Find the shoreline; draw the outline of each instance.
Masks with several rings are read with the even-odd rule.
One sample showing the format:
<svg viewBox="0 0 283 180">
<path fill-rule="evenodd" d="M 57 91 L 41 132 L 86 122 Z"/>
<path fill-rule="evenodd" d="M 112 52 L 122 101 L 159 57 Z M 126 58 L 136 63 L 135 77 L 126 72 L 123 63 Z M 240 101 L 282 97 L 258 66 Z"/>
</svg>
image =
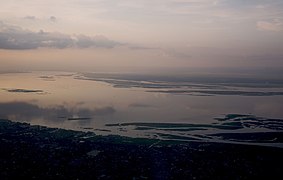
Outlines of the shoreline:
<svg viewBox="0 0 283 180">
<path fill-rule="evenodd" d="M 8 120 L 0 120 L 0 179 L 28 178 L 31 179 L 100 179 L 212 179 L 237 179 L 268 178 L 279 179 L 283 178 L 282 168 L 283 156 L 283 152 L 282 148 L 219 143 L 205 142 L 187 142 L 159 140 L 153 139 L 123 137 L 118 135 L 98 136 L 91 132 L 84 132 L 60 129 L 34 125 L 30 125 L 26 123 L 13 122 Z"/>
</svg>

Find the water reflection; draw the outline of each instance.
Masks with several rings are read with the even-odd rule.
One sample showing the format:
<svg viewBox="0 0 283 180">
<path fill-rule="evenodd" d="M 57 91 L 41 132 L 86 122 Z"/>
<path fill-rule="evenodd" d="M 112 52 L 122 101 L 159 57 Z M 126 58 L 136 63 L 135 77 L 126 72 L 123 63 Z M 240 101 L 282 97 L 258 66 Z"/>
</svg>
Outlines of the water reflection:
<svg viewBox="0 0 283 180">
<path fill-rule="evenodd" d="M 5 119 L 9 119 L 28 122 L 34 120 L 38 119 L 42 119 L 48 121 L 54 121 L 54 122 L 70 120 L 85 120 L 83 121 L 91 120 L 95 116 L 105 116 L 110 115 L 115 113 L 117 111 L 112 107 L 104 107 L 92 109 L 84 108 L 68 108 L 62 105 L 51 107 L 41 107 L 35 104 L 24 102 L 7 102 L 5 103 L 0 103 L 0 118 Z"/>
<path fill-rule="evenodd" d="M 267 129 L 270 136 L 262 138 L 263 134 L 256 134 L 257 139 L 264 139 L 268 142 L 280 142 L 272 139 L 281 133 L 282 129 L 274 129 L 279 123 L 282 128 L 283 106 L 282 85 L 277 81 L 265 86 L 256 80 L 253 84 L 236 82 L 229 84 L 210 79 L 205 83 L 203 78 L 189 82 L 188 79 L 170 80 L 171 78 L 128 75 L 94 74 L 86 74 L 54 72 L 39 72 L 35 73 L 13 74 L 0 74 L 0 118 L 28 122 L 41 125 L 80 130 L 98 130 L 110 134 L 119 134 L 129 136 L 138 136 L 155 138 L 186 139 L 224 139 L 228 137 L 229 142 L 233 137 L 242 141 L 250 140 L 231 133 L 261 133 Z M 247 121 L 238 122 L 235 118 L 225 120 L 221 125 L 214 117 L 229 115 L 229 114 L 250 115 L 257 115 L 254 117 L 266 117 L 265 119 L 253 121 L 252 117 Z M 154 127 L 166 125 L 166 128 Z M 108 126 L 113 123 L 118 126 Z M 271 122 L 272 118 L 277 120 Z M 186 126 L 178 127 L 182 124 Z"/>
<path fill-rule="evenodd" d="M 133 103 L 128 105 L 130 106 L 128 107 L 135 108 L 154 108 L 154 106 L 148 104 L 138 103 Z"/>
</svg>

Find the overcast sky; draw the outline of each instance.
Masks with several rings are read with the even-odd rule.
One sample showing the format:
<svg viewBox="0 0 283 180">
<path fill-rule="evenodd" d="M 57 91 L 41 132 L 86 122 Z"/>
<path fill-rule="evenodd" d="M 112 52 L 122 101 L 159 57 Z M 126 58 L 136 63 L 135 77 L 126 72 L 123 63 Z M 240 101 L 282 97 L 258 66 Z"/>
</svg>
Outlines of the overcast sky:
<svg viewBox="0 0 283 180">
<path fill-rule="evenodd" d="M 65 68 L 84 70 L 127 68 L 139 67 L 144 68 L 177 67 L 254 67 L 258 66 L 265 67 L 283 67 L 283 0 L 277 0 L 47 0 L 0 0 L 0 58 L 1 64 L 0 69 L 56 69 Z"/>
</svg>

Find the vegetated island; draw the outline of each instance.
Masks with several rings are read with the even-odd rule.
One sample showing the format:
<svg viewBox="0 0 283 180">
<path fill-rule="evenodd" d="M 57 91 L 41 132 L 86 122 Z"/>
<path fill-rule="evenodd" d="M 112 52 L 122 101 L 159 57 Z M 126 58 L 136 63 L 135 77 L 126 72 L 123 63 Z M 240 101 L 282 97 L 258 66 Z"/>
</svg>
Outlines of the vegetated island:
<svg viewBox="0 0 283 180">
<path fill-rule="evenodd" d="M 8 120 L 0 120 L 0 180 L 25 178 L 28 179 L 256 179 L 283 179 L 283 148 L 218 143 L 204 142 L 193 142 L 169 141 L 153 139 L 131 138 L 111 135 L 107 136 L 100 136 L 96 135 L 92 132 L 83 132 L 38 126 L 30 125 L 26 123 L 13 122 Z"/>
</svg>

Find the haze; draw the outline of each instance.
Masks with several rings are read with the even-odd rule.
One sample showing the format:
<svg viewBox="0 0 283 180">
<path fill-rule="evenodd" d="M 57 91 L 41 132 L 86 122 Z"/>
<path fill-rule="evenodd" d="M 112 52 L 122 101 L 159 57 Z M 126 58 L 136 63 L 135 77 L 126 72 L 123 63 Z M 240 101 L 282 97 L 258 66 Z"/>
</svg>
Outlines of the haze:
<svg viewBox="0 0 283 180">
<path fill-rule="evenodd" d="M 206 68 L 225 67 L 229 68 L 266 67 L 283 67 L 283 0 L 277 0 L 172 0 L 62 0 L 12 0 L 8 1 L 0 0 L 0 71 L 9 70 L 84 70 L 92 71 L 101 70 L 110 71 L 121 69 L 125 71 L 133 69 L 192 68 Z"/>
</svg>

